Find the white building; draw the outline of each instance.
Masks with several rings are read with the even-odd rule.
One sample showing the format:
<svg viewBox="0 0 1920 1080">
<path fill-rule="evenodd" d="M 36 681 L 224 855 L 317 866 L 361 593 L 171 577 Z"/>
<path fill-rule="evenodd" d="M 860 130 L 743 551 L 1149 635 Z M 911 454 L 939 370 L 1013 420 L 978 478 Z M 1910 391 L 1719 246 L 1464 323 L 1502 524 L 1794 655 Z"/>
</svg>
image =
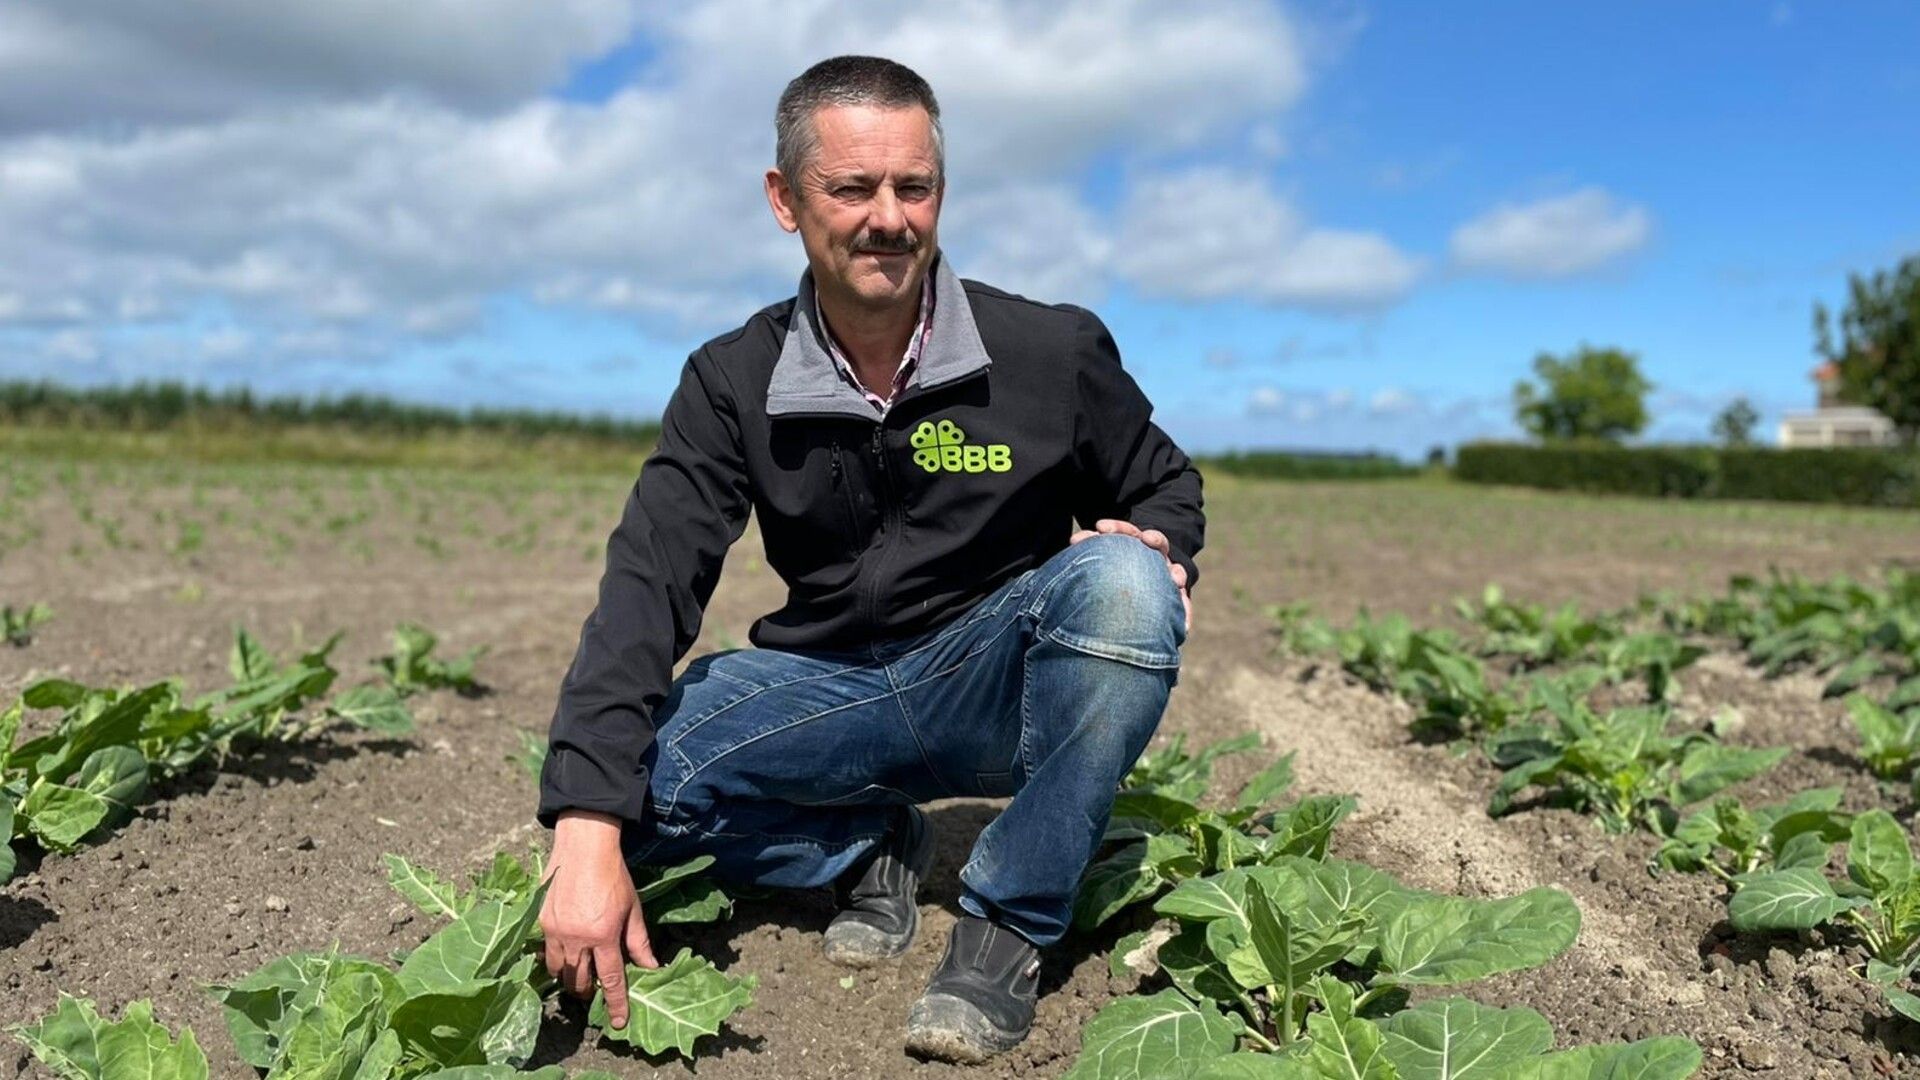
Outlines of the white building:
<svg viewBox="0 0 1920 1080">
<path fill-rule="evenodd" d="M 1840 405 L 1837 398 L 1839 380 L 1837 366 L 1828 361 L 1811 373 L 1819 389 L 1818 406 L 1815 411 L 1786 414 L 1778 428 L 1778 443 L 1783 448 L 1878 446 L 1894 444 L 1897 440 L 1896 428 L 1888 418 L 1870 407 Z"/>
</svg>

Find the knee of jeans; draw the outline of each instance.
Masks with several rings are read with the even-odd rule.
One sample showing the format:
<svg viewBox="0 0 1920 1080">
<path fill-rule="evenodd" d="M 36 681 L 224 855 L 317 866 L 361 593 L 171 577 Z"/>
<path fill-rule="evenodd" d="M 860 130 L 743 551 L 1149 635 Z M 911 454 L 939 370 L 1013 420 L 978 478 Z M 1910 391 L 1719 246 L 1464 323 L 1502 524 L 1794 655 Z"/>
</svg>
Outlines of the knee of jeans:
<svg viewBox="0 0 1920 1080">
<path fill-rule="evenodd" d="M 1165 558 L 1136 538 L 1125 536 L 1098 536 L 1069 548 L 1074 560 L 1066 578 L 1052 592 L 1047 601 L 1050 636 L 1061 644 L 1100 656 L 1150 668 L 1178 668 L 1180 647 L 1185 637 L 1184 609 Z"/>
</svg>

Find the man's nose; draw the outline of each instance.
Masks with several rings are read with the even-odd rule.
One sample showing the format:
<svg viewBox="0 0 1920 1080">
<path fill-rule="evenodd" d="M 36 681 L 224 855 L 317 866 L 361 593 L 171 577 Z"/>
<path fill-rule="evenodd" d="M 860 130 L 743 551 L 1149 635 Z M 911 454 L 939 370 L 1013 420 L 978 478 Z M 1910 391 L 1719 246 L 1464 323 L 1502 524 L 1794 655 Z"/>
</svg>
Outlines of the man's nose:
<svg viewBox="0 0 1920 1080">
<path fill-rule="evenodd" d="M 870 204 L 870 231 L 896 237 L 906 229 L 906 221 L 903 206 L 890 185 L 881 185 Z"/>
</svg>

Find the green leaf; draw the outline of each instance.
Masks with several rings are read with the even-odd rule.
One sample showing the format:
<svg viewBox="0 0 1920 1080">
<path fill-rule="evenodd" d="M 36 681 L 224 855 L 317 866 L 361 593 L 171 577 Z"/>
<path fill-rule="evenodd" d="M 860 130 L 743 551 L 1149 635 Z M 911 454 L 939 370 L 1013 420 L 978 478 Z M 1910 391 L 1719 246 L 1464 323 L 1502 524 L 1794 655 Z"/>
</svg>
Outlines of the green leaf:
<svg viewBox="0 0 1920 1080">
<path fill-rule="evenodd" d="M 14 836 L 15 818 L 15 808 L 13 803 L 4 793 L 0 793 L 0 885 L 4 885 L 13 875 L 16 868 L 16 856 L 11 845 Z"/>
<path fill-rule="evenodd" d="M 1686 1080 L 1698 1071 L 1702 1062 L 1701 1049 L 1689 1039 L 1667 1036 L 1632 1043 L 1586 1046 L 1547 1055 L 1522 1064 L 1501 1075 L 1499 1080 Z"/>
<path fill-rule="evenodd" d="M 1551 1025 L 1541 1014 L 1527 1008 L 1491 1008 L 1463 998 L 1445 998 L 1426 1002 L 1384 1020 L 1385 1054 L 1398 1071 L 1401 1080 L 1475 1080 L 1496 1077 L 1508 1066 L 1549 1051 L 1554 1043 Z"/>
<path fill-rule="evenodd" d="M 110 746 L 129 745 L 138 739 L 143 722 L 151 710 L 173 698 L 174 687 L 162 681 L 123 695 L 104 706 L 99 713 L 79 726 L 57 750 L 47 754 L 29 766 L 36 777 L 62 784 L 97 750 Z"/>
<path fill-rule="evenodd" d="M 1178 798 L 1155 788 L 1121 791 L 1115 798 L 1110 817 L 1116 821 L 1141 821 L 1152 825 L 1159 831 L 1177 831 L 1200 814 L 1199 808 L 1190 800 Z"/>
<path fill-rule="evenodd" d="M 408 955 L 396 975 L 409 995 L 453 987 L 472 981 L 499 978 L 513 965 L 537 921 L 539 908 L 547 888 L 544 884 L 527 897 L 518 901 L 480 900 L 454 922 L 434 934 Z"/>
<path fill-rule="evenodd" d="M 1199 1064 L 1232 1052 L 1240 1025 L 1222 1016 L 1211 1003 L 1194 1003 L 1172 988 L 1151 995 L 1120 998 L 1101 1009 L 1083 1028 L 1081 1054 L 1063 1080 L 1156 1080 L 1190 1074 Z"/>
<path fill-rule="evenodd" d="M 415 719 L 400 694 L 391 687 L 378 684 L 366 684 L 351 689 L 337 696 L 327 707 L 328 715 L 347 724 L 384 734 L 400 735 L 413 733 L 416 729 Z"/>
<path fill-rule="evenodd" d="M 1911 709 L 1900 715 L 1861 694 L 1847 696 L 1846 702 L 1854 724 L 1861 737 L 1863 755 L 1876 775 L 1889 779 L 1899 776 L 1920 751 L 1920 709 Z"/>
<path fill-rule="evenodd" d="M 104 822 L 114 807 L 107 800 L 90 792 L 59 784 L 42 781 L 30 789 L 19 810 L 29 829 L 42 846 L 51 851 L 70 852 L 79 846 L 82 840 Z"/>
<path fill-rule="evenodd" d="M 127 1004 L 118 1022 L 109 1022 L 97 1015 L 91 1002 L 62 992 L 55 1010 L 36 1024 L 19 1027 L 14 1032 L 38 1059 L 63 1080 L 207 1080 L 208 1064 L 190 1029 L 183 1029 L 177 1043 L 152 1017 L 152 1003 L 144 1000 Z"/>
<path fill-rule="evenodd" d="M 1190 1080 L 1321 1080 L 1321 1075 L 1310 1065 L 1300 1060 L 1259 1051 L 1241 1051 L 1202 1063 L 1192 1075 Z"/>
<path fill-rule="evenodd" d="M 1876 809 L 1858 815 L 1853 820 L 1848 851 L 1848 874 L 1851 880 L 1879 897 L 1884 897 L 1903 887 L 1914 877 L 1914 859 L 1905 830 L 1888 812 Z"/>
<path fill-rule="evenodd" d="M 1911 1020 L 1920 1021 L 1920 996 L 1894 986 L 1881 986 L 1882 992 L 1889 1005 L 1897 1012 Z"/>
<path fill-rule="evenodd" d="M 1897 711 L 1920 705 L 1920 675 L 1914 675 L 1899 683 L 1890 693 L 1883 703 L 1886 708 Z"/>
<path fill-rule="evenodd" d="M 1253 879 L 1247 885 L 1251 945 L 1259 966 L 1254 978 L 1240 980 L 1249 987 L 1280 986 L 1286 992 L 1298 992 L 1316 973 L 1343 957 L 1358 924 L 1318 929 L 1319 933 L 1305 931 L 1273 904 L 1258 881 Z M 1235 962 L 1237 954 L 1226 957 L 1229 971 L 1240 978 Z"/>
<path fill-rule="evenodd" d="M 1206 927 L 1196 924 L 1183 924 L 1179 932 L 1159 946 L 1156 958 L 1160 967 L 1180 990 L 1197 999 L 1217 1001 L 1232 1001 L 1242 993 L 1242 988 L 1208 944 Z"/>
<path fill-rule="evenodd" d="M 548 1065 L 544 1068 L 535 1068 L 530 1072 L 522 1072 L 511 1065 L 456 1065 L 452 1068 L 437 1068 L 431 1072 L 422 1072 L 417 1080 L 566 1080 L 566 1071 L 558 1065 Z M 574 1072 L 574 1080 L 621 1080 L 611 1072 L 602 1072 L 597 1068 L 590 1068 L 584 1072 Z"/>
<path fill-rule="evenodd" d="M 1865 898 L 1845 898 L 1836 894 L 1831 884 L 1817 868 L 1800 867 L 1742 875 L 1735 878 L 1736 891 L 1728 903 L 1729 922 L 1735 930 L 1742 932 L 1811 928 L 1826 922 L 1843 912 L 1867 904 Z"/>
<path fill-rule="evenodd" d="M 271 1074 L 278 1080 L 354 1080 L 368 1057 L 384 1062 L 398 1058 L 393 1049 L 394 1035 L 386 1029 L 391 983 L 379 973 L 355 969 L 329 978 L 311 1007 L 301 1012 L 289 1027 Z"/>
<path fill-rule="evenodd" d="M 262 678 L 273 673 L 279 663 L 244 627 L 235 626 L 234 642 L 230 652 L 228 668 L 231 677 L 237 682 L 246 682 Z"/>
<path fill-rule="evenodd" d="M 443 1066 L 490 1064 L 522 1065 L 533 1054 L 541 1017 L 540 998 L 526 981 L 535 959 L 526 955 L 505 977 L 448 986 L 409 997 L 392 1010 L 391 1027 L 410 1054 Z"/>
<path fill-rule="evenodd" d="M 470 908 L 470 900 L 462 897 L 457 887 L 425 869 L 415 865 L 399 855 L 388 853 L 383 856 L 389 875 L 389 884 L 397 892 L 424 913 L 431 916 L 457 919 Z"/>
<path fill-rule="evenodd" d="M 63 709 L 70 708 L 83 702 L 91 692 L 88 687 L 73 681 L 55 678 L 42 680 L 29 684 L 22 692 L 20 700 L 26 708 L 38 710 L 59 708 Z"/>
<path fill-rule="evenodd" d="M 88 757 L 73 780 L 72 785 L 95 796 L 109 805 L 104 824 L 110 826 L 120 824 L 133 815 L 135 806 L 147 793 L 149 769 L 146 760 L 138 750 L 127 746 L 111 746 L 96 751 Z"/>
<path fill-rule="evenodd" d="M 229 1032 L 243 1060 L 261 1071 L 272 1067 L 292 1027 L 318 1003 L 327 985 L 353 974 L 365 975 L 382 983 L 387 1001 L 395 1004 L 404 996 L 396 980 L 384 966 L 368 959 L 331 951 L 324 953 L 307 953 L 277 958 L 240 981 L 230 985 L 213 984 L 207 988 L 223 1004 Z"/>
<path fill-rule="evenodd" d="M 1320 1075 L 1335 1080 L 1398 1080 L 1397 1071 L 1386 1055 L 1384 1033 L 1375 1022 L 1354 1016 L 1352 989 L 1337 979 L 1323 978 L 1317 983 L 1317 991 L 1328 1011 L 1309 1015 L 1306 1025 L 1309 1043 L 1306 1058 Z"/>
<path fill-rule="evenodd" d="M 707 959 L 694 957 L 690 949 L 684 948 L 668 963 L 652 970 L 629 965 L 626 970 L 629 1013 L 626 1026 L 618 1031 L 611 1029 L 604 991 L 597 992 L 589 1010 L 589 1022 L 601 1030 L 602 1038 L 639 1046 L 648 1053 L 659 1054 L 670 1048 L 691 1059 L 695 1042 L 700 1036 L 716 1034 L 727 1017 L 750 1005 L 757 980 L 754 976 L 734 977 L 718 971 Z"/>
<path fill-rule="evenodd" d="M 1245 871 L 1228 871 L 1222 873 L 1184 881 L 1155 902 L 1154 910 L 1162 914 L 1202 922 L 1229 917 L 1242 926 L 1249 925 L 1244 896 Z M 1237 892 L 1226 887 L 1229 882 L 1234 883 Z"/>
<path fill-rule="evenodd" d="M 1274 761 L 1248 781 L 1242 788 L 1235 800 L 1235 805 L 1241 808 L 1257 808 L 1265 805 L 1286 792 L 1292 785 L 1294 778 L 1293 766 L 1295 754 L 1291 752 Z"/>
<path fill-rule="evenodd" d="M 1136 841 L 1121 847 L 1087 868 L 1074 902 L 1073 923 L 1076 928 L 1089 930 L 1100 925 L 1130 905 L 1152 895 L 1162 882 L 1148 857 L 1148 847 L 1146 841 Z"/>
<path fill-rule="evenodd" d="M 1878 655 L 1867 653 L 1856 657 L 1842 667 L 1829 679 L 1822 692 L 1822 698 L 1839 697 L 1855 691 L 1886 668 L 1885 662 Z"/>
<path fill-rule="evenodd" d="M 1269 859 L 1282 855 L 1298 855 L 1316 859 L 1325 857 L 1334 827 L 1356 809 L 1357 799 L 1349 795 L 1321 795 L 1303 799 L 1293 807 L 1275 816 L 1272 836 L 1263 844 L 1264 858 Z"/>
<path fill-rule="evenodd" d="M 1395 914 L 1386 924 L 1380 944 L 1381 965 L 1393 983 L 1404 985 L 1451 985 L 1499 973 L 1540 966 L 1571 947 L 1581 925 L 1581 914 L 1569 896 L 1556 889 L 1541 887 L 1508 899 L 1487 901 L 1453 897 L 1421 898 Z"/>
<path fill-rule="evenodd" d="M 1819 872 L 1826 866 L 1832 845 L 1821 832 L 1805 831 L 1793 835 L 1780 845 L 1774 860 L 1774 868 L 1779 870 L 1800 869 L 1810 869 Z"/>
<path fill-rule="evenodd" d="M 1773 768 L 1789 751 L 1784 747 L 1758 749 L 1735 747 L 1714 743 L 1701 743 L 1689 750 L 1681 761 L 1672 785 L 1672 800 L 1676 806 L 1687 806 L 1713 796 L 1729 787 Z"/>
<path fill-rule="evenodd" d="M 633 867 L 632 872 L 639 898 L 644 902 L 664 894 L 681 881 L 694 877 L 709 868 L 716 861 L 712 855 L 703 855 L 671 867 L 647 866 Z"/>
<path fill-rule="evenodd" d="M 712 880 L 704 877 L 678 881 L 664 894 L 645 904 L 646 919 L 655 924 L 684 924 L 713 922 L 730 914 L 733 908 L 733 900 Z"/>
</svg>

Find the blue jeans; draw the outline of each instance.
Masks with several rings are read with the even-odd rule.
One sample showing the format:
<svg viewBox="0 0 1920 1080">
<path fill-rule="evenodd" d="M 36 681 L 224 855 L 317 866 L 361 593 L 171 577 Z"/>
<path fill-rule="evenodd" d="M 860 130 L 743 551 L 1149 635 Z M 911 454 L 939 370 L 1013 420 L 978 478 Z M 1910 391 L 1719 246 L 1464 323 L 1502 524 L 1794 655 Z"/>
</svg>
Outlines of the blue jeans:
<svg viewBox="0 0 1920 1080">
<path fill-rule="evenodd" d="M 1038 945 L 1051 944 L 1066 931 L 1078 882 L 1105 831 L 1117 785 L 1151 739 L 1175 681 L 1185 632 L 1182 604 L 1163 557 L 1133 537 L 1099 536 L 1069 547 L 995 591 L 966 614 L 925 635 L 875 644 L 852 655 L 749 649 L 706 655 L 688 665 L 657 713 L 657 740 L 647 752 L 653 818 L 624 839 L 629 863 L 670 864 L 707 853 L 720 880 L 796 888 L 827 886 L 874 851 L 897 816 L 895 806 L 952 797 L 1013 797 L 1009 805 L 979 836 L 960 875 L 962 908 L 1011 928 Z"/>
</svg>

